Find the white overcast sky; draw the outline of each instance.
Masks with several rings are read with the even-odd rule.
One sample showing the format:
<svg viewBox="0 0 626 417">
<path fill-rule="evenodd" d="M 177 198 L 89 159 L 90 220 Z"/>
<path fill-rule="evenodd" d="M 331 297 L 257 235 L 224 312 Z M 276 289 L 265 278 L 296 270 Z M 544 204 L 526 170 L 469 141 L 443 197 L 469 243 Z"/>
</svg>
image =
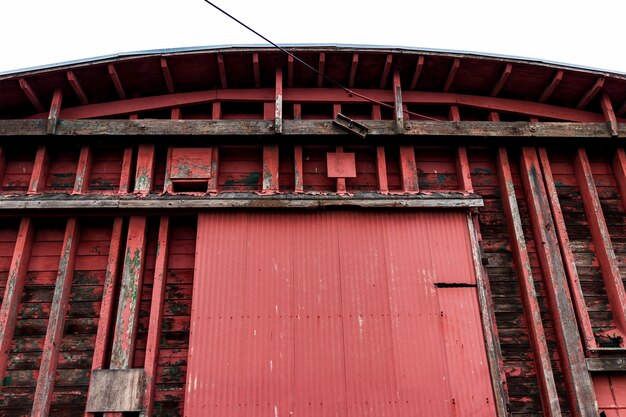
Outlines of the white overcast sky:
<svg viewBox="0 0 626 417">
<path fill-rule="evenodd" d="M 399 0 L 317 0 L 313 1 L 281 0 L 214 0 L 217 4 L 275 42 L 283 44 L 341 44 L 380 45 L 479 52 L 537 59 L 626 73 L 625 35 L 626 1 L 622 0 L 526 0 L 522 1 L 492 0 L 441 0 L 437 1 Z M 242 44 L 265 44 L 262 40 L 227 18 L 201 0 L 81 0 L 0 0 L 0 72 L 124 52 L 169 48 Z"/>
</svg>

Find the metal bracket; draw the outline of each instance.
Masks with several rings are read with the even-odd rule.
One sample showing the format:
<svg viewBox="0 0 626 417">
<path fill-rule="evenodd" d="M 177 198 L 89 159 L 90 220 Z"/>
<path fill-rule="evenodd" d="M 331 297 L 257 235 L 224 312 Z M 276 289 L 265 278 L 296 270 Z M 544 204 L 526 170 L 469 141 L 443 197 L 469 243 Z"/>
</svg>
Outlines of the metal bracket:
<svg viewBox="0 0 626 417">
<path fill-rule="evenodd" d="M 342 129 L 361 138 L 365 138 L 365 137 L 369 131 L 369 128 L 362 124 L 356 121 L 351 119 L 344 115 L 340 113 L 338 113 L 335 120 L 333 120 L 333 125 L 337 126 Z"/>
</svg>

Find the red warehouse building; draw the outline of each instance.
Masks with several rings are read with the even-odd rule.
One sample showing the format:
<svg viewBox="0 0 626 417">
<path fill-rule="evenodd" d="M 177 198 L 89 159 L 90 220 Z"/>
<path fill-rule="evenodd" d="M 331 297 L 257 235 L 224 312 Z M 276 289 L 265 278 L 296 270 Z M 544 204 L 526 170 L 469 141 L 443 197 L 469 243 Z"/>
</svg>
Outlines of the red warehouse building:
<svg viewBox="0 0 626 417">
<path fill-rule="evenodd" d="M 0 75 L 0 332 L 0 416 L 312 416 L 571 417 L 626 416 L 626 232 L 625 75 L 526 60 L 461 53 L 341 46 L 288 47 L 295 57 L 273 48 L 231 47 L 159 51 L 121 55 Z"/>
</svg>

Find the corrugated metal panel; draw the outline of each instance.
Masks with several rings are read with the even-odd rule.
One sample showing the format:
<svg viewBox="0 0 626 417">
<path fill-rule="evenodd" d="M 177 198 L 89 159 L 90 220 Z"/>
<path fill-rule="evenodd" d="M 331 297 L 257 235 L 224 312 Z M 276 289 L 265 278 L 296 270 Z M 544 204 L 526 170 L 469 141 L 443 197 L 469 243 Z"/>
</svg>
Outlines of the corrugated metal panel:
<svg viewBox="0 0 626 417">
<path fill-rule="evenodd" d="M 186 416 L 376 416 L 455 415 L 453 400 L 490 395 L 490 385 L 474 288 L 461 288 L 473 296 L 473 303 L 464 299 L 455 323 L 448 323 L 455 336 L 449 340 L 444 337 L 436 279 L 450 277 L 451 282 L 474 282 L 469 253 L 467 224 L 464 213 L 398 212 L 394 213 L 325 211 L 305 213 L 246 212 L 200 214 L 185 409 Z M 457 355 L 458 344 L 449 341 L 463 340 L 462 359 L 449 365 L 449 358 Z M 494 416 L 492 399 L 481 411 L 481 416 Z M 455 252 L 446 258 L 441 251 Z M 470 322 L 467 333 L 463 324 Z"/>
</svg>

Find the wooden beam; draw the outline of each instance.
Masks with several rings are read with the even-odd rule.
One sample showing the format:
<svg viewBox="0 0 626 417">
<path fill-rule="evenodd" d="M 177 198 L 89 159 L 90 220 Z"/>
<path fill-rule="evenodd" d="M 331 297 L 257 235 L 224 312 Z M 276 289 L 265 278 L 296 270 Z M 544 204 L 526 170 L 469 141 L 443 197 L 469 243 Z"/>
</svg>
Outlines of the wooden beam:
<svg viewBox="0 0 626 417">
<path fill-rule="evenodd" d="M 209 90 L 200 92 L 178 93 L 147 97 L 139 97 L 111 102 L 90 104 L 83 106 L 64 108 L 61 115 L 61 119 L 71 119 L 100 118 L 124 115 L 148 111 L 216 102 L 265 102 L 274 100 L 275 88 L 261 88 L 257 89 Z M 566 121 L 589 122 L 604 122 L 604 116 L 598 113 L 527 101 L 494 97 L 477 96 L 451 93 L 416 91 L 404 91 L 402 101 L 406 104 L 447 106 L 454 105 L 468 107 L 482 110 L 512 113 L 534 117 L 540 117 Z M 343 90 L 335 88 L 285 88 L 283 92 L 283 101 L 291 103 L 355 103 L 372 104 L 358 95 L 348 95 Z M 374 90 L 360 89 L 354 91 L 378 101 L 394 102 L 393 90 Z M 28 117 L 28 119 L 45 119 L 49 113 L 39 113 Z M 619 118 L 617 122 L 624 123 L 626 119 Z"/>
<path fill-rule="evenodd" d="M 118 192 L 118 194 L 127 194 L 130 192 L 131 182 L 133 167 L 133 146 L 127 146 L 124 151 L 121 170 L 120 175 L 120 182 Z"/>
<path fill-rule="evenodd" d="M 596 81 L 592 86 L 581 98 L 578 103 L 576 107 L 578 109 L 582 109 L 586 107 L 588 103 L 592 100 L 603 87 L 605 81 L 605 77 L 599 77 Z"/>
<path fill-rule="evenodd" d="M 299 194 L 304 192 L 304 184 L 303 177 L 304 173 L 303 160 L 303 145 L 294 145 L 294 174 L 295 178 L 294 193 Z"/>
<path fill-rule="evenodd" d="M 626 372 L 626 358 L 618 357 L 619 358 L 611 357 L 606 358 L 586 358 L 587 368 L 589 372 Z"/>
<path fill-rule="evenodd" d="M 449 116 L 449 120 L 452 121 L 456 122 L 461 121 L 460 111 L 459 110 L 458 106 L 452 106 L 450 107 Z"/>
<path fill-rule="evenodd" d="M 578 274 L 572 249 L 567 232 L 564 217 L 561 208 L 547 150 L 544 148 L 539 148 L 538 153 L 544 180 L 547 196 L 549 202 L 561 253 L 562 258 L 569 285 L 572 300 L 584 348 L 586 352 L 598 346 L 596 342 Z"/>
<path fill-rule="evenodd" d="M 336 177 L 336 194 L 344 196 L 347 192 L 346 183 L 346 179 L 342 177 L 338 177 L 337 179 Z M 343 153 L 344 149 L 344 147 L 340 145 L 337 145 L 335 149 L 336 154 L 337 153 Z"/>
<path fill-rule="evenodd" d="M 61 89 L 57 88 L 54 92 L 47 120 L 47 126 L 46 133 L 50 135 L 55 133 L 58 120 L 61 109 L 63 94 Z"/>
<path fill-rule="evenodd" d="M 470 242 L 474 266 L 474 270 L 476 277 L 478 299 L 480 308 L 481 320 L 489 368 L 490 372 L 496 410 L 498 416 L 503 417 L 508 415 L 508 398 L 505 386 L 506 382 L 506 375 L 504 369 L 502 356 L 497 329 L 495 313 L 487 274 L 483 266 L 481 253 L 482 251 L 481 239 L 477 213 L 467 215 Z"/>
<path fill-rule="evenodd" d="M 174 86 L 170 70 L 166 58 L 161 58 L 160 61 L 161 70 L 163 75 L 166 86 L 168 93 L 174 93 Z"/>
<path fill-rule="evenodd" d="M 467 193 L 473 193 L 473 187 L 471 178 L 471 174 L 467 152 L 467 148 L 463 146 L 457 146 L 456 149 L 456 169 L 458 185 L 460 190 Z"/>
<path fill-rule="evenodd" d="M 601 106 L 606 120 L 607 126 L 610 130 L 611 136 L 615 137 L 619 135 L 619 127 L 617 121 L 610 98 L 607 93 L 603 93 L 601 100 Z"/>
<path fill-rule="evenodd" d="M 541 103 L 546 102 L 560 83 L 562 79 L 564 74 L 564 70 L 557 70 L 557 71 L 551 81 L 546 87 L 543 91 L 538 101 Z"/>
<path fill-rule="evenodd" d="M 277 66 L 275 76 L 275 101 L 274 110 L 275 108 L 274 117 L 274 132 L 277 134 L 282 134 L 283 128 L 283 76 L 282 69 Z"/>
<path fill-rule="evenodd" d="M 124 101 L 127 97 L 127 96 L 122 83 L 115 67 L 114 64 L 108 64 L 108 71 L 113 83 L 119 98 Z"/>
<path fill-rule="evenodd" d="M 81 149 L 77 169 L 75 183 L 74 185 L 73 194 L 82 194 L 87 192 L 89 187 L 90 180 L 92 168 L 93 158 L 93 154 L 92 149 L 90 145 L 83 145 Z"/>
<path fill-rule="evenodd" d="M 139 368 L 135 369 L 115 369 L 117 370 L 103 369 L 92 371 L 89 383 L 90 390 L 87 399 L 86 409 L 89 415 L 104 412 L 105 417 L 116 416 L 122 417 L 124 412 L 142 412 L 144 404 L 144 393 L 146 385 L 146 377 L 144 369 Z"/>
<path fill-rule="evenodd" d="M 83 106 L 89 103 L 89 101 L 84 91 L 75 74 L 72 70 L 68 70 L 66 73 L 67 78 L 75 94 Z"/>
<path fill-rule="evenodd" d="M 409 90 L 414 90 L 416 87 L 424 65 L 424 58 L 423 56 L 419 56 L 417 62 L 410 86 Z"/>
<path fill-rule="evenodd" d="M 622 116 L 625 112 L 626 114 L 626 102 L 625 100 L 617 111 L 616 113 L 618 117 Z"/>
<path fill-rule="evenodd" d="M 51 305 L 46 334 L 45 338 L 31 413 L 31 417 L 47 417 L 51 403 L 59 354 L 61 348 L 61 344 L 74 271 L 74 262 L 78 247 L 79 229 L 77 218 L 69 218 L 67 223 L 55 285 L 54 293 Z"/>
<path fill-rule="evenodd" d="M 614 320 L 622 334 L 626 335 L 626 294 L 620 272 L 618 259 L 613 248 L 610 235 L 603 212 L 588 158 L 584 148 L 579 148 L 574 159 L 574 168 L 587 221 L 590 229 L 596 257 L 599 263 Z"/>
<path fill-rule="evenodd" d="M 353 88 L 355 83 L 356 76 L 358 67 L 359 57 L 358 53 L 353 53 L 352 61 L 348 83 L 348 88 Z"/>
<path fill-rule="evenodd" d="M 154 183 L 154 179 L 156 158 L 156 149 L 154 144 L 144 144 L 139 144 L 137 156 L 135 180 L 134 187 L 134 192 L 142 195 L 146 195 L 152 191 Z"/>
<path fill-rule="evenodd" d="M 8 359 L 18 314 L 18 309 L 21 299 L 25 282 L 25 278 L 31 254 L 34 232 L 33 221 L 27 217 L 23 217 L 21 221 L 10 265 L 0 312 L 0 375 L 4 376 L 7 367 Z"/>
<path fill-rule="evenodd" d="M 387 171 L 386 162 L 386 157 L 385 150 L 384 146 L 377 146 L 376 149 L 377 176 L 378 189 L 381 194 L 389 194 Z"/>
<path fill-rule="evenodd" d="M 274 194 L 279 192 L 279 150 L 278 145 L 263 145 L 263 167 L 262 194 Z"/>
<path fill-rule="evenodd" d="M 156 258 L 154 272 L 151 306 L 144 367 L 146 379 L 146 390 L 143 399 L 143 405 L 140 416 L 152 416 L 154 407 L 154 396 L 156 389 L 156 382 L 157 376 L 159 348 L 161 340 L 161 330 L 162 326 L 168 264 L 169 246 L 169 217 L 161 217 L 160 222 Z"/>
<path fill-rule="evenodd" d="M 491 92 L 491 96 L 494 97 L 498 95 L 502 88 L 505 84 L 511 73 L 513 64 L 509 63 L 505 67 L 497 83 L 493 88 Z"/>
<path fill-rule="evenodd" d="M 219 53 L 215 56 L 217 57 L 217 62 L 220 80 L 220 84 L 222 89 L 224 89 L 228 88 L 227 83 L 227 79 L 224 60 L 222 55 L 223 54 Z"/>
<path fill-rule="evenodd" d="M 612 169 L 617 185 L 623 208 L 626 212 L 626 153 L 622 147 L 616 149 L 612 161 Z"/>
<path fill-rule="evenodd" d="M 510 245 L 514 260 L 529 336 L 540 392 L 543 414 L 548 417 L 561 417 L 558 393 L 555 383 L 550 355 L 546 341 L 546 337 L 534 283 L 533 275 L 527 249 L 510 166 L 506 148 L 501 146 L 497 152 L 497 163 L 498 179 L 504 214 L 507 224 Z"/>
<path fill-rule="evenodd" d="M 458 70 L 460 66 L 461 61 L 459 58 L 455 58 L 451 66 L 447 77 L 444 86 L 443 91 L 444 93 L 449 91 L 452 86 L 455 77 Z"/>
<path fill-rule="evenodd" d="M 207 190 L 208 194 L 218 194 L 219 180 L 218 174 L 219 172 L 219 146 L 212 146 L 211 169 L 211 176 L 208 181 Z"/>
<path fill-rule="evenodd" d="M 391 54 L 387 54 L 383 68 L 379 84 L 379 89 L 384 89 L 387 82 L 387 81 L 393 60 L 393 55 Z"/>
<path fill-rule="evenodd" d="M 318 74 L 318 81 L 317 85 L 318 87 L 322 87 L 324 83 L 324 78 L 321 74 L 324 74 L 325 66 L 325 54 L 324 52 L 320 52 L 319 57 L 318 70 L 320 74 Z"/>
<path fill-rule="evenodd" d="M 590 376 L 587 370 L 574 310 L 571 301 L 563 261 L 559 252 L 555 250 L 559 244 L 551 214 L 549 201 L 544 186 L 544 181 L 536 150 L 530 147 L 523 147 L 520 163 L 520 172 L 526 196 L 535 242 L 535 246 L 543 274 L 543 281 L 553 323 L 553 328 L 557 338 L 560 363 L 569 395 L 570 405 L 574 415 L 580 417 L 597 417 L 597 412 L 595 394 Z"/>
<path fill-rule="evenodd" d="M 290 54 L 288 57 L 287 70 L 288 68 L 288 79 L 287 86 L 290 88 L 294 87 L 293 86 L 294 72 L 294 59 Z"/>
<path fill-rule="evenodd" d="M 122 277 L 111 354 L 110 369 L 127 369 L 132 368 L 132 364 L 138 324 L 144 269 L 147 232 L 146 228 L 147 220 L 145 216 L 132 216 L 129 223 L 125 254 L 122 273 Z"/>
<path fill-rule="evenodd" d="M 37 151 L 27 194 L 35 194 L 40 193 L 45 190 L 49 168 L 49 153 L 48 148 L 44 145 L 40 145 Z"/>
<path fill-rule="evenodd" d="M 393 76 L 394 103 L 394 105 L 396 128 L 396 132 L 399 134 L 403 134 L 405 129 L 404 128 L 404 108 L 402 98 L 402 93 L 400 75 L 398 69 L 395 69 Z"/>
<path fill-rule="evenodd" d="M 419 192 L 418 172 L 417 171 L 415 156 L 415 150 L 413 145 L 400 145 L 399 149 L 400 153 L 400 170 L 402 189 L 404 193 L 415 193 Z"/>
<path fill-rule="evenodd" d="M 260 75 L 259 58 L 258 53 L 253 53 L 252 57 L 253 67 L 253 71 L 255 86 L 256 89 L 260 88 Z"/>
<path fill-rule="evenodd" d="M 24 78 L 20 78 L 19 83 L 20 87 L 24 93 L 35 109 L 39 112 L 45 112 L 45 108 L 41 103 L 41 101 L 28 82 Z"/>
</svg>

